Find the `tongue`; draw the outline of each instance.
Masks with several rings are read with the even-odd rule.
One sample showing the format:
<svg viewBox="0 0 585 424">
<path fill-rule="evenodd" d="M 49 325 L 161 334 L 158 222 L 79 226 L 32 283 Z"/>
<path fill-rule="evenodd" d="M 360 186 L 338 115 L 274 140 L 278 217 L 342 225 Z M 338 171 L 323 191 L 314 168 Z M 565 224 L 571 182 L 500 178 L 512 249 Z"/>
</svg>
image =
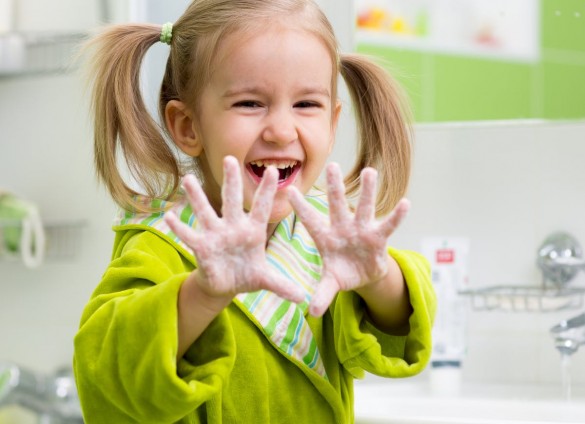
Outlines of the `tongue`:
<svg viewBox="0 0 585 424">
<path fill-rule="evenodd" d="M 251 164 L 251 168 L 255 175 L 256 175 L 261 178 L 262 178 L 263 174 L 265 170 L 265 167 L 262 167 Z"/>
<path fill-rule="evenodd" d="M 261 178 L 263 177 L 264 172 L 266 168 L 262 166 L 257 166 L 252 164 L 250 165 L 252 172 L 253 170 L 254 174 Z M 291 169 L 289 168 L 285 168 L 283 169 L 278 169 L 279 175 L 279 181 L 283 181 L 287 179 L 290 175 Z"/>
<path fill-rule="evenodd" d="M 278 169 L 279 173 L 279 181 L 281 181 L 285 180 L 288 176 L 288 172 L 289 168 L 284 168 L 286 169 Z"/>
</svg>

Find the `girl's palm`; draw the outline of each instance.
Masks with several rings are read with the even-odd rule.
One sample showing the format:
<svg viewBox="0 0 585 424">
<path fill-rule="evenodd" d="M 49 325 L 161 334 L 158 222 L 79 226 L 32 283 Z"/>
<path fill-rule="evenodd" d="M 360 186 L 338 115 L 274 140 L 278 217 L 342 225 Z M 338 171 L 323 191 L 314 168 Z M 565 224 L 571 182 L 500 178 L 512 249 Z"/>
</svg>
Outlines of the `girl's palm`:
<svg viewBox="0 0 585 424">
<path fill-rule="evenodd" d="M 361 176 L 361 193 L 355 214 L 351 214 L 347 205 L 341 172 L 338 165 L 331 163 L 327 169 L 327 183 L 330 212 L 330 224 L 312 209 L 299 192 L 293 188 L 289 191 L 291 203 L 315 242 L 323 260 L 323 270 L 320 283 L 311 301 L 310 313 L 315 316 L 321 316 L 326 310 L 339 290 L 352 290 L 380 280 L 386 275 L 389 269 L 389 259 L 386 247 L 387 240 L 406 214 L 410 205 L 406 199 L 401 200 L 389 216 L 379 222 L 375 217 L 376 171 L 371 168 L 363 169 Z"/>
<path fill-rule="evenodd" d="M 198 219 L 198 224 L 196 230 L 181 222 L 174 213 L 167 213 L 165 219 L 175 234 L 193 250 L 197 259 L 200 276 L 200 288 L 209 296 L 234 296 L 239 293 L 266 289 L 274 292 L 280 296 L 295 302 L 304 301 L 304 295 L 300 289 L 267 265 L 265 254 L 267 231 L 267 225 L 277 184 L 278 173 L 273 167 L 265 170 L 264 177 L 256 192 L 250 212 L 246 213 L 243 209 L 242 184 L 240 169 L 237 160 L 232 157 L 226 157 L 224 164 L 224 183 L 222 189 L 222 214 L 221 218 L 215 213 L 197 180 L 192 176 L 184 177 L 183 184 L 192 207 Z"/>
</svg>

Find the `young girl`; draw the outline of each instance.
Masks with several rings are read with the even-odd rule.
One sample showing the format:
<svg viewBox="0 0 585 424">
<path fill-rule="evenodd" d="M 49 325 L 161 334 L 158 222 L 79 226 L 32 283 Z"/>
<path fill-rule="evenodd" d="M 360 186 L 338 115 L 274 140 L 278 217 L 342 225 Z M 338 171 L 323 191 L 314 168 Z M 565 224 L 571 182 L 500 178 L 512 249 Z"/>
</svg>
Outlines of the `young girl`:
<svg viewBox="0 0 585 424">
<path fill-rule="evenodd" d="M 116 235 L 111 263 L 85 309 L 75 341 L 74 368 L 86 423 L 353 423 L 353 378 L 361 378 L 365 371 L 387 377 L 406 377 L 420 372 L 429 360 L 434 299 L 427 262 L 417 254 L 385 247 L 389 237 L 407 212 L 408 202 L 402 199 L 409 175 L 409 129 L 396 87 L 379 67 L 357 55 L 340 54 L 329 22 L 312 0 L 195 0 L 175 24 L 114 26 L 97 37 L 94 65 L 95 159 L 99 176 L 123 210 L 114 227 Z M 340 108 L 336 87 L 339 73 L 345 79 L 355 103 L 360 130 L 359 151 L 354 170 L 343 180 L 338 166 L 331 164 L 326 167 L 326 194 L 313 187 L 332 149 Z M 139 90 L 140 63 L 148 47 L 160 40 L 171 46 L 158 105 L 166 134 L 162 134 L 145 109 Z M 127 185 L 118 167 L 119 153 L 145 194 L 139 194 Z M 345 200 L 359 190 L 361 194 L 352 210 Z M 376 195 L 377 171 L 382 184 Z"/>
</svg>

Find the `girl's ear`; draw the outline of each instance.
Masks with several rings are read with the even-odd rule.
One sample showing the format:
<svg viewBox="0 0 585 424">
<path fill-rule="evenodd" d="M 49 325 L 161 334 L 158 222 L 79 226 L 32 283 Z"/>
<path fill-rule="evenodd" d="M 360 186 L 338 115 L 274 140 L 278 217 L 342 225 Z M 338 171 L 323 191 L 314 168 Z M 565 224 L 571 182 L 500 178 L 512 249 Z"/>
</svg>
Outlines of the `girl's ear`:
<svg viewBox="0 0 585 424">
<path fill-rule="evenodd" d="M 333 110 L 332 125 L 331 138 L 329 142 L 329 149 L 328 154 L 331 154 L 332 151 L 335 143 L 336 137 L 336 132 L 342 107 L 341 102 L 338 100 L 335 105 L 334 112 Z"/>
<path fill-rule="evenodd" d="M 195 157 L 199 156 L 202 152 L 203 148 L 195 129 L 195 122 L 193 118 L 193 111 L 182 102 L 177 100 L 170 100 L 165 107 L 165 114 L 166 126 L 172 137 L 175 144 L 188 156 Z"/>
</svg>

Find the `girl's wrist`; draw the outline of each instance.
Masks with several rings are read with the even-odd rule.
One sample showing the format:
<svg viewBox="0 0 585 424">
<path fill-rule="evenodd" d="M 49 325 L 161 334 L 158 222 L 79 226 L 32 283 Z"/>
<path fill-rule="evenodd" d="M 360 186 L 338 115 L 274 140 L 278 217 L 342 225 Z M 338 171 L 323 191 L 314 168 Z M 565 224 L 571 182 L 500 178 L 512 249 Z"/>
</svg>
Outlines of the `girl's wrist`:
<svg viewBox="0 0 585 424">
<path fill-rule="evenodd" d="M 375 295 L 381 291 L 379 290 L 386 290 L 391 285 L 396 283 L 391 280 L 394 273 L 392 271 L 395 264 L 392 258 L 387 254 L 387 266 L 385 272 L 381 276 L 376 279 L 369 282 L 361 286 L 356 288 L 354 291 L 362 297 L 371 295 Z"/>
<path fill-rule="evenodd" d="M 380 292 L 380 290 L 385 290 L 391 282 L 387 281 L 389 277 L 389 272 L 386 272 L 383 276 L 376 280 L 367 283 L 353 290 L 359 295 L 363 298 L 367 298 L 373 296 Z"/>
<path fill-rule="evenodd" d="M 181 286 L 179 293 L 177 304 L 178 308 L 178 336 L 177 359 L 182 357 L 192 343 L 194 343 L 208 326 L 221 312 L 231 302 L 231 298 L 227 297 L 222 297 L 210 296 L 201 289 L 199 280 L 201 276 L 198 270 L 195 270 L 187 277 Z"/>
<path fill-rule="evenodd" d="M 358 288 L 354 290 L 365 302 L 367 313 L 372 323 L 379 329 L 390 334 L 398 334 L 403 335 L 408 333 L 408 319 L 412 311 L 408 294 L 408 290 L 402 272 L 395 260 L 389 256 L 389 267 L 387 272 L 384 277 L 376 281 Z"/>
<path fill-rule="evenodd" d="M 202 282 L 203 278 L 199 270 L 194 270 L 185 281 L 181 290 L 186 290 L 186 300 L 195 307 L 203 309 L 203 310 L 216 315 L 231 303 L 233 296 L 229 295 L 217 295 L 211 294 L 202 288 L 206 284 Z"/>
</svg>

